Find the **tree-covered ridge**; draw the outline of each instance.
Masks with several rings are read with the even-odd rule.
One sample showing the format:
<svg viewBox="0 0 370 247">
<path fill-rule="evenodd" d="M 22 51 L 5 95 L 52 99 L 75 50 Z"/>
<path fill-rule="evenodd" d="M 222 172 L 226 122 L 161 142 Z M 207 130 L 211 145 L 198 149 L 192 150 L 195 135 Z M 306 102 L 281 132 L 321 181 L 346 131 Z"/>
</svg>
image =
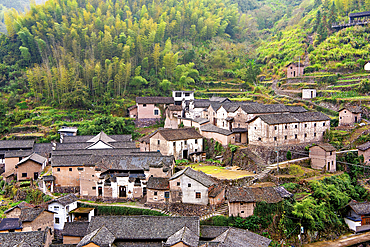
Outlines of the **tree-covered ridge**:
<svg viewBox="0 0 370 247">
<path fill-rule="evenodd" d="M 240 16 L 237 7 L 221 0 L 147 1 L 111 1 L 81 0 L 77 1 L 51 0 L 44 5 L 32 6 L 27 14 L 19 14 L 14 11 L 9 13 L 5 20 L 10 38 L 15 37 L 23 43 L 19 49 L 23 60 L 21 64 L 28 66 L 27 75 L 30 86 L 37 98 L 43 98 L 60 103 L 74 102 L 71 106 L 82 106 L 88 103 L 89 95 L 95 100 L 103 95 L 110 97 L 132 94 L 142 94 L 143 89 L 148 89 L 148 94 L 163 94 L 172 87 L 184 87 L 198 80 L 199 73 L 190 62 L 194 56 L 194 51 L 178 53 L 179 50 L 186 51 L 188 47 L 173 47 L 173 41 L 186 40 L 188 46 L 209 40 L 216 37 L 239 39 L 246 37 L 247 23 L 246 16 Z"/>
</svg>

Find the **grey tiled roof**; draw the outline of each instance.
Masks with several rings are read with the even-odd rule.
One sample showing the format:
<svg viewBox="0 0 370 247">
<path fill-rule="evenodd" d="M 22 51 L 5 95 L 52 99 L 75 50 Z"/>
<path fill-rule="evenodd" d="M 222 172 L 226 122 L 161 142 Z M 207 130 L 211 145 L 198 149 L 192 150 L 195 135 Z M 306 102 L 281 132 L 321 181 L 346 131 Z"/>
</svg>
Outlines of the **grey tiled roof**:
<svg viewBox="0 0 370 247">
<path fill-rule="evenodd" d="M 185 226 L 187 226 L 193 233 L 199 234 L 199 217 L 177 217 L 155 216 L 94 216 L 91 221 L 88 228 L 87 233 L 90 233 L 103 226 L 105 226 L 109 231 L 115 235 L 116 239 L 127 240 L 125 241 L 142 240 L 161 240 L 165 241 L 172 235 Z"/>
<path fill-rule="evenodd" d="M 94 143 L 100 141 L 102 141 L 106 143 L 115 142 L 117 141 L 115 140 L 114 139 L 110 137 L 102 131 L 100 133 L 89 140 L 87 140 L 87 142 Z"/>
<path fill-rule="evenodd" d="M 127 155 L 133 152 L 137 153 L 140 149 L 135 147 L 133 148 L 125 148 L 105 149 L 86 149 L 66 150 L 56 150 L 52 151 L 52 157 L 56 156 L 57 155 L 118 155 L 122 154 L 123 155 Z"/>
<path fill-rule="evenodd" d="M 209 100 L 209 101 L 214 102 L 224 103 L 225 102 L 230 102 L 230 100 L 226 97 L 222 97 L 212 96 Z"/>
<path fill-rule="evenodd" d="M 173 111 L 182 111 L 182 106 L 180 105 L 169 105 L 167 108 L 168 110 Z"/>
<path fill-rule="evenodd" d="M 150 189 L 165 190 L 169 190 L 169 178 L 155 177 L 149 177 L 148 183 L 147 184 L 147 188 Z"/>
<path fill-rule="evenodd" d="M 22 164 L 29 160 L 34 161 L 34 162 L 39 164 L 42 165 L 48 160 L 44 157 L 35 153 L 32 153 L 31 155 L 23 159 L 17 163 L 16 167 L 17 167 Z"/>
<path fill-rule="evenodd" d="M 35 141 L 33 140 L 0 140 L 0 149 L 32 149 Z"/>
<path fill-rule="evenodd" d="M 199 239 L 199 234 L 197 233 L 192 232 L 188 227 L 184 226 L 184 227 L 169 237 L 164 245 L 165 246 L 173 246 L 176 244 L 181 242 L 187 246 L 192 247 L 198 247 Z"/>
<path fill-rule="evenodd" d="M 33 151 L 38 154 L 42 156 L 47 157 L 50 153 L 51 155 L 52 149 L 52 143 L 35 143 L 33 147 Z"/>
<path fill-rule="evenodd" d="M 174 98 L 172 97 L 136 97 L 136 103 L 141 104 L 174 104 Z"/>
<path fill-rule="evenodd" d="M 31 222 L 37 218 L 44 210 L 43 208 L 25 208 L 21 209 L 21 215 L 20 213 L 19 220 L 22 222 Z"/>
<path fill-rule="evenodd" d="M 362 113 L 362 109 L 361 106 L 347 106 L 343 108 L 342 108 L 337 112 L 339 112 L 346 109 L 347 110 L 351 112 L 356 114 L 358 113 Z"/>
<path fill-rule="evenodd" d="M 232 134 L 233 133 L 228 130 L 220 128 L 210 123 L 205 125 L 204 125 L 200 127 L 200 130 L 203 132 L 211 132 L 218 133 L 224 135 L 226 135 L 227 136 Z"/>
<path fill-rule="evenodd" d="M 289 110 L 285 105 L 281 104 L 270 104 L 266 105 L 258 104 L 245 104 L 241 106 L 242 110 L 250 114 L 257 114 L 276 113 L 280 113 L 289 112 Z"/>
<path fill-rule="evenodd" d="M 82 143 L 76 142 L 78 143 L 57 143 L 56 148 L 56 150 L 60 151 L 63 150 L 79 150 L 86 149 L 91 146 L 95 144 L 95 143 L 82 142 Z M 103 142 L 105 143 L 113 148 L 135 148 L 136 146 L 135 142 Z"/>
<path fill-rule="evenodd" d="M 298 113 L 307 112 L 307 111 L 304 107 L 300 106 L 286 106 L 289 111 L 289 112 L 294 113 Z"/>
<path fill-rule="evenodd" d="M 326 121 L 330 120 L 330 118 L 324 114 L 320 112 L 305 112 L 303 113 L 296 113 L 276 114 L 260 115 L 256 117 L 250 121 L 248 122 L 252 122 L 256 119 L 259 118 L 263 121 L 270 125 L 277 124 L 292 123 L 307 122 L 322 121 Z"/>
<path fill-rule="evenodd" d="M 219 242 L 218 247 L 236 247 L 234 246 L 243 247 L 265 247 L 269 246 L 269 245 L 272 240 L 249 231 L 241 229 L 230 227 L 229 229 L 213 240 L 211 241 L 214 242 Z"/>
<path fill-rule="evenodd" d="M 11 211 L 16 208 L 22 209 L 25 208 L 32 208 L 35 206 L 24 201 L 22 201 L 22 202 L 15 206 L 3 212 L 6 213 L 7 213 Z"/>
<path fill-rule="evenodd" d="M 226 197 L 229 202 L 257 202 L 264 201 L 268 203 L 276 203 L 282 201 L 282 198 L 280 194 L 273 188 L 275 187 L 262 187 L 258 188 L 244 187 L 229 187 L 227 190 Z"/>
<path fill-rule="evenodd" d="M 361 215 L 369 215 L 370 213 L 370 202 L 364 202 L 360 203 L 356 202 L 353 202 L 349 203 L 349 205 L 353 210 L 356 214 Z"/>
<path fill-rule="evenodd" d="M 7 151 L 5 154 L 5 158 L 20 157 L 26 157 L 32 154 L 33 153 L 32 149 L 28 150 L 21 150 L 11 151 Z"/>
<path fill-rule="evenodd" d="M 103 226 L 99 228 L 86 235 L 78 244 L 77 247 L 85 246 L 86 245 L 90 243 L 92 243 L 100 247 L 110 247 L 113 242 L 115 241 L 115 237 L 113 233 L 108 230 L 105 226 Z"/>
<path fill-rule="evenodd" d="M 193 128 L 181 128 L 179 129 L 166 129 L 158 130 L 157 133 L 161 135 L 165 140 L 170 141 L 180 140 L 197 139 L 204 138 Z"/>
<path fill-rule="evenodd" d="M 201 235 L 201 239 L 203 239 L 210 240 L 215 238 L 223 233 L 230 228 L 226 226 L 215 226 L 205 225 L 201 225 L 200 228 Z"/>
<path fill-rule="evenodd" d="M 86 142 L 91 139 L 95 137 L 97 135 L 85 135 L 83 136 L 64 136 L 63 141 L 63 143 L 82 142 Z M 132 135 L 110 135 L 108 136 L 118 142 L 121 141 L 132 141 Z"/>
<path fill-rule="evenodd" d="M 165 168 L 167 167 L 168 168 L 172 166 L 174 158 L 173 156 L 136 156 L 130 155 L 132 156 L 126 156 L 121 158 L 119 163 L 117 167 L 112 166 L 111 170 L 116 168 L 119 170 L 135 170 L 136 168 L 140 169 L 149 170 L 149 167 Z"/>
<path fill-rule="evenodd" d="M 49 230 L 51 229 L 47 228 L 43 231 L 38 231 L 22 232 L 0 233 L 0 239 L 1 247 L 13 247 L 17 246 L 38 247 L 45 246 L 47 239 L 47 235 Z"/>
<path fill-rule="evenodd" d="M 357 149 L 363 151 L 365 151 L 370 148 L 370 141 L 368 142 L 367 142 L 361 145 L 357 146 Z"/>
<path fill-rule="evenodd" d="M 211 103 L 209 99 L 194 99 L 194 108 L 208 108 L 208 107 Z"/>
<path fill-rule="evenodd" d="M 77 201 L 77 197 L 73 194 L 70 194 L 63 196 L 56 199 L 54 199 L 48 202 L 48 204 L 52 203 L 53 202 L 57 202 L 63 205 L 64 206 L 65 206 L 74 202 Z"/>
<path fill-rule="evenodd" d="M 206 174 L 200 171 L 196 171 L 189 167 L 186 167 L 185 169 L 178 172 L 173 175 L 170 179 L 171 180 L 175 179 L 183 175 L 185 175 L 193 179 L 208 188 L 213 185 L 216 184 L 216 181 Z"/>
<path fill-rule="evenodd" d="M 336 150 L 334 146 L 333 146 L 329 143 L 318 143 L 313 146 L 318 146 L 327 152 L 337 151 Z"/>
<path fill-rule="evenodd" d="M 11 230 L 13 230 L 22 229 L 22 225 L 21 221 L 17 218 L 4 218 L 0 223 L 0 231 Z M 0 238 L 1 239 L 1 236 Z M 0 242 L 1 244 L 1 241 Z"/>
<path fill-rule="evenodd" d="M 225 188 L 225 185 L 221 184 L 214 184 L 210 187 L 209 188 L 209 192 L 208 196 L 212 198 L 214 198 L 218 196 Z"/>
</svg>

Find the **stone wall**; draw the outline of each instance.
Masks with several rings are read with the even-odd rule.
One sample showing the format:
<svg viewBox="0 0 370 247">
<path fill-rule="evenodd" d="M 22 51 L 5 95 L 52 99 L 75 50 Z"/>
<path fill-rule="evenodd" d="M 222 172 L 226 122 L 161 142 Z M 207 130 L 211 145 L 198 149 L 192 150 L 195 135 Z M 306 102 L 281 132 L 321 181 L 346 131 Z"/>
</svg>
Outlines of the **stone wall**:
<svg viewBox="0 0 370 247">
<path fill-rule="evenodd" d="M 54 187 L 54 192 L 57 193 L 80 193 L 80 188 L 79 186 L 73 187 L 65 187 L 59 186 L 61 187 Z"/>
<path fill-rule="evenodd" d="M 158 124 L 161 120 L 160 118 L 141 118 L 143 119 L 138 119 L 134 120 L 135 126 L 139 128 L 144 127 L 146 127 Z"/>
</svg>

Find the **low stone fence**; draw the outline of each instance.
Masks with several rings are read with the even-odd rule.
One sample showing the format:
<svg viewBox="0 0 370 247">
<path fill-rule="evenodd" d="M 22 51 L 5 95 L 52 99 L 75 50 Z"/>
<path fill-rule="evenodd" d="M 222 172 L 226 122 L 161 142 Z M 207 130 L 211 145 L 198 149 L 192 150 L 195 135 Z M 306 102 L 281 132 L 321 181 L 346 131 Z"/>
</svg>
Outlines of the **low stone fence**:
<svg viewBox="0 0 370 247">
<path fill-rule="evenodd" d="M 79 186 L 73 187 L 58 187 L 56 185 L 53 189 L 55 194 L 56 193 L 80 193 L 80 188 Z"/>
<path fill-rule="evenodd" d="M 142 119 L 138 119 L 134 120 L 135 126 L 139 128 L 144 127 L 146 127 L 158 124 L 161 120 L 160 118 L 146 118 Z"/>
</svg>

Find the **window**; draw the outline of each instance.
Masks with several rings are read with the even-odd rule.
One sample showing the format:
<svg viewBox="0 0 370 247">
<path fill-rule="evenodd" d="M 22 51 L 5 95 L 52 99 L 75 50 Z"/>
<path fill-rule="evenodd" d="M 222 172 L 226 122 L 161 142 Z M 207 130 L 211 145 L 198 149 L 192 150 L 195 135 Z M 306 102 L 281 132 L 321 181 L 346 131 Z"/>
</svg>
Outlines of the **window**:
<svg viewBox="0 0 370 247">
<path fill-rule="evenodd" d="M 169 194 L 170 196 L 169 192 L 165 192 L 164 195 L 165 198 L 169 198 Z"/>
<path fill-rule="evenodd" d="M 196 140 L 195 138 L 195 144 L 199 143 L 198 142 L 197 138 Z"/>
<path fill-rule="evenodd" d="M 57 168 L 57 172 L 60 172 L 60 168 Z"/>
<path fill-rule="evenodd" d="M 297 134 L 295 134 L 295 139 L 297 139 Z"/>
<path fill-rule="evenodd" d="M 295 125 L 295 128 L 298 128 L 298 125 Z"/>
<path fill-rule="evenodd" d="M 274 126 L 274 129 L 277 130 L 277 126 Z"/>
<path fill-rule="evenodd" d="M 188 183 L 188 187 L 191 187 L 191 185 L 192 184 Z"/>
<path fill-rule="evenodd" d="M 159 141 L 158 139 L 157 144 L 160 145 L 160 140 Z"/>
<path fill-rule="evenodd" d="M 177 182 L 177 186 L 180 186 L 180 182 Z"/>
<path fill-rule="evenodd" d="M 154 115 L 159 115 L 159 110 L 157 109 L 154 110 Z"/>
<path fill-rule="evenodd" d="M 304 137 L 307 137 L 307 133 L 306 134 L 305 132 Z"/>
<path fill-rule="evenodd" d="M 342 117 L 339 118 L 342 119 Z"/>
<path fill-rule="evenodd" d="M 185 97 L 189 97 L 190 95 L 190 93 L 185 93 Z"/>
<path fill-rule="evenodd" d="M 59 211 L 59 206 L 54 206 L 54 210 L 57 211 Z"/>
<path fill-rule="evenodd" d="M 314 133 L 314 137 L 316 137 L 316 133 Z"/>
<path fill-rule="evenodd" d="M 285 125 L 285 129 L 287 129 L 287 125 Z"/>
<path fill-rule="evenodd" d="M 197 152 L 197 149 L 195 149 L 195 152 Z"/>
<path fill-rule="evenodd" d="M 240 205 L 243 205 L 243 202 L 241 202 Z"/>
<path fill-rule="evenodd" d="M 346 113 L 346 111 L 343 112 Z"/>
<path fill-rule="evenodd" d="M 69 168 L 69 171 L 72 171 L 72 168 Z"/>
<path fill-rule="evenodd" d="M 314 127 L 316 127 L 316 123 L 314 123 Z"/>
<path fill-rule="evenodd" d="M 19 157 L 19 161 L 23 160 L 22 159 L 22 157 Z"/>
<path fill-rule="evenodd" d="M 92 190 L 96 190 L 96 187 L 92 187 Z"/>
<path fill-rule="evenodd" d="M 256 127 L 253 128 L 256 129 Z"/>
<path fill-rule="evenodd" d="M 306 129 L 307 125 L 307 124 L 305 124 L 304 126 Z"/>
<path fill-rule="evenodd" d="M 175 95 L 175 97 L 181 97 L 182 93 L 180 92 L 176 92 Z"/>
<path fill-rule="evenodd" d="M 277 137 L 274 137 L 274 141 L 277 141 Z"/>
<path fill-rule="evenodd" d="M 59 224 L 60 222 L 59 218 L 57 216 L 55 219 L 55 224 Z"/>
<path fill-rule="evenodd" d="M 201 198 L 201 192 L 196 192 L 196 198 L 199 199 Z"/>
<path fill-rule="evenodd" d="M 27 177 L 27 173 L 22 173 L 22 177 Z"/>
<path fill-rule="evenodd" d="M 325 126 L 325 123 L 323 123 L 323 126 Z"/>
<path fill-rule="evenodd" d="M 77 170 L 79 171 L 83 171 L 83 168 L 82 167 L 78 167 Z"/>
<path fill-rule="evenodd" d="M 245 213 L 243 212 L 245 211 L 241 211 L 241 214 Z"/>
<path fill-rule="evenodd" d="M 143 107 L 146 107 L 146 104 L 143 104 Z"/>
<path fill-rule="evenodd" d="M 258 141 L 261 141 L 261 137 L 260 138 L 259 136 Z"/>
<path fill-rule="evenodd" d="M 287 140 L 287 136 L 284 136 L 284 139 Z"/>
<path fill-rule="evenodd" d="M 176 142 L 173 142 L 173 146 L 175 147 L 176 146 Z"/>
<path fill-rule="evenodd" d="M 185 139 L 184 144 L 185 145 L 187 145 L 187 141 Z"/>
<path fill-rule="evenodd" d="M 154 193 L 154 196 L 157 196 L 158 192 L 156 190 Z"/>
<path fill-rule="evenodd" d="M 94 177 L 94 175 L 91 176 Z"/>
</svg>

